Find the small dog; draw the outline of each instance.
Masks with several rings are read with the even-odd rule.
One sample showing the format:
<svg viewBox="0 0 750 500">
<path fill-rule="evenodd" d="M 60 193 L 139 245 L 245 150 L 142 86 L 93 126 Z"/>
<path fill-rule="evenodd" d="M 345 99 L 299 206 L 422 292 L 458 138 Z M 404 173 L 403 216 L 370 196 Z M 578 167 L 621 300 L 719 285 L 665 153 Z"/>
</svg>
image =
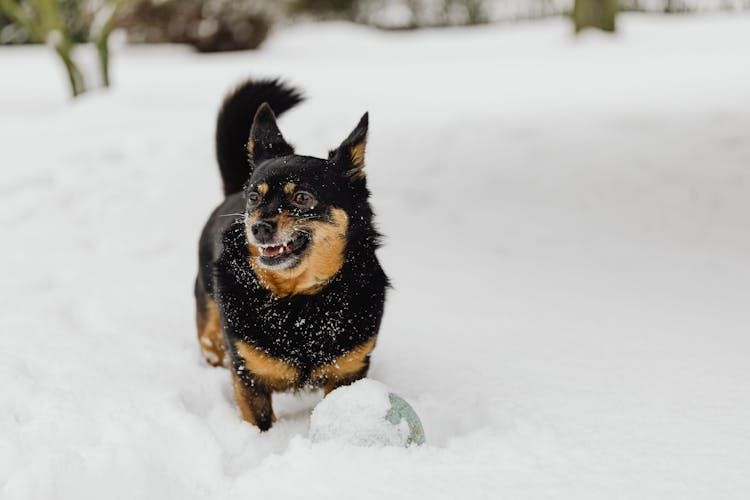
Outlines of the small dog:
<svg viewBox="0 0 750 500">
<path fill-rule="evenodd" d="M 198 338 L 208 363 L 230 367 L 235 397 L 243 418 L 263 430 L 269 429 L 275 419 L 271 401 L 272 392 L 311 387 L 322 387 L 326 393 L 366 376 L 382 317 L 388 280 L 374 252 L 379 246 L 379 233 L 375 230 L 364 168 L 368 123 L 367 113 L 348 137 L 325 159 L 297 155 L 278 129 L 274 112 L 281 114 L 302 100 L 300 93 L 276 80 L 245 82 L 228 95 L 219 112 L 216 133 L 216 151 L 226 197 L 205 224 L 199 243 L 199 270 L 195 286 Z"/>
</svg>

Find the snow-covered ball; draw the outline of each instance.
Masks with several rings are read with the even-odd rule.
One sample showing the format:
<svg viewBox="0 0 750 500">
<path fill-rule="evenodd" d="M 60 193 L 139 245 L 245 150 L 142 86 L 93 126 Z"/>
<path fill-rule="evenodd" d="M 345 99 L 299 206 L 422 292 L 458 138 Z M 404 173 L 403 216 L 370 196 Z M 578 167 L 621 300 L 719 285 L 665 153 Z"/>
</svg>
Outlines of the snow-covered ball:
<svg viewBox="0 0 750 500">
<path fill-rule="evenodd" d="M 411 406 L 403 399 L 389 390 L 384 384 L 371 379 L 363 379 L 351 385 L 338 388 L 326 396 L 313 410 L 310 422 L 310 439 L 315 442 L 331 440 L 340 441 L 359 446 L 375 446 L 379 445 L 406 446 L 414 444 L 423 444 L 425 440 L 424 432 L 419 418 Z"/>
</svg>

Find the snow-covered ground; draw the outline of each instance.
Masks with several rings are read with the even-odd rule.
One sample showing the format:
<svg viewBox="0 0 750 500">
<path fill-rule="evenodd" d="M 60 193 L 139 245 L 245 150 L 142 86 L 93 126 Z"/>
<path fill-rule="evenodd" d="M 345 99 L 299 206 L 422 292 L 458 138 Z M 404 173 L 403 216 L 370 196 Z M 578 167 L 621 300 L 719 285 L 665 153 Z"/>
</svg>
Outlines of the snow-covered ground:
<svg viewBox="0 0 750 500">
<path fill-rule="evenodd" d="M 583 499 L 748 499 L 750 490 L 750 17 L 623 17 L 618 37 L 589 34 L 574 40 L 565 20 L 465 29 L 388 34 L 340 24 L 292 27 L 277 32 L 261 52 L 202 56 L 181 48 L 122 47 L 114 56 L 115 89 L 70 103 L 57 63 L 45 48 L 0 49 L 1 228 L 0 345 L 0 499 L 464 498 Z M 409 400 L 422 417 L 429 445 L 418 448 L 360 448 L 308 440 L 309 414 L 321 395 L 276 397 L 278 423 L 264 435 L 242 421 L 232 399 L 228 372 L 205 365 L 196 340 L 192 294 L 198 230 L 221 196 L 212 140 L 215 111 L 226 88 L 246 75 L 283 75 L 304 88 L 310 100 L 280 121 L 285 134 L 304 153 L 321 155 L 344 138 L 364 110 L 370 110 L 369 179 L 386 244 L 379 255 L 394 284 L 370 374 Z"/>
</svg>

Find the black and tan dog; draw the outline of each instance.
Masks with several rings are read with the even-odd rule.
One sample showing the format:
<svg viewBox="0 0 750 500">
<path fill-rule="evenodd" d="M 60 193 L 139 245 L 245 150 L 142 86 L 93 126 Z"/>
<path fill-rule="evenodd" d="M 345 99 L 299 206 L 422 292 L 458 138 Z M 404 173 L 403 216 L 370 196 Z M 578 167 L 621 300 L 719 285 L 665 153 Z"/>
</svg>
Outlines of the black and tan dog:
<svg viewBox="0 0 750 500">
<path fill-rule="evenodd" d="M 274 112 L 282 113 L 301 101 L 300 93 L 275 81 L 249 81 L 241 85 L 227 97 L 219 113 L 216 135 L 217 155 L 226 197 L 212 214 L 202 233 L 199 246 L 199 270 L 195 287 L 199 342 L 208 362 L 214 365 L 226 364 L 231 369 L 236 400 L 244 419 L 266 431 L 275 419 L 271 402 L 271 393 L 307 387 L 321 387 L 327 392 L 366 376 L 380 325 L 388 281 L 375 255 L 379 236 L 373 225 L 364 165 L 368 118 L 366 113 L 352 133 L 325 159 L 296 155 L 277 127 Z"/>
</svg>

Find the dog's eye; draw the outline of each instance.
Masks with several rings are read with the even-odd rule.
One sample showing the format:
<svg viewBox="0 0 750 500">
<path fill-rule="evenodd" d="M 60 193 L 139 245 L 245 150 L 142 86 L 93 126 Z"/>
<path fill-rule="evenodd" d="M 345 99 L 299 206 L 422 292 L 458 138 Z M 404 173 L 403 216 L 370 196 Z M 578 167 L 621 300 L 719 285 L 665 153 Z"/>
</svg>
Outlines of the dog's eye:
<svg viewBox="0 0 750 500">
<path fill-rule="evenodd" d="M 252 191 L 253 192 L 248 193 L 247 197 L 248 201 L 248 205 L 256 205 L 260 202 L 261 198 L 261 197 L 260 193 Z"/>
<path fill-rule="evenodd" d="M 315 204 L 315 198 L 310 193 L 303 191 L 297 191 L 294 195 L 292 200 L 293 204 L 300 208 L 307 209 L 312 208 Z"/>
</svg>

